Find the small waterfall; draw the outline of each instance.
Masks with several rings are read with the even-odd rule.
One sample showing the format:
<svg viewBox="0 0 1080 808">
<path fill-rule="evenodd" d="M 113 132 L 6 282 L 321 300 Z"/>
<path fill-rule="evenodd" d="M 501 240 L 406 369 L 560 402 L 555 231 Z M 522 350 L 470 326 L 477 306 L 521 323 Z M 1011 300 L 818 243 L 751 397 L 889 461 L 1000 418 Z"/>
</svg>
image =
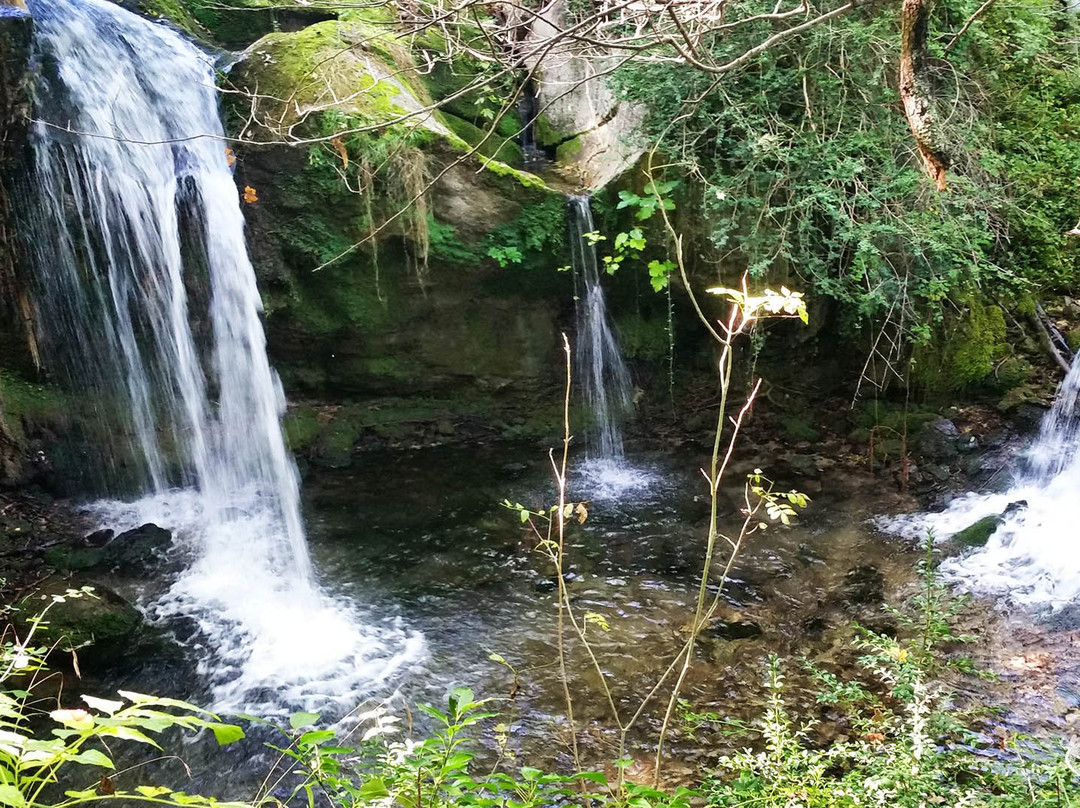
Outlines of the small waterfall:
<svg viewBox="0 0 1080 808">
<path fill-rule="evenodd" d="M 575 357 L 575 375 L 582 390 L 591 428 L 588 434 L 587 447 L 590 460 L 610 466 L 620 466 L 624 459 L 621 423 L 633 407 L 632 386 L 629 371 L 608 320 L 604 294 L 600 281 L 600 270 L 595 246 L 585 235 L 595 232 L 589 196 L 570 196 L 569 201 L 570 241 L 573 266 L 577 288 L 577 333 Z"/>
<path fill-rule="evenodd" d="M 1080 546 L 1077 542 L 1077 516 L 1072 511 L 1072 504 L 1080 499 L 1080 353 L 1059 390 L 1054 406 L 1043 418 L 1038 437 L 1022 459 L 1021 467 L 1007 492 L 989 495 L 972 494 L 955 500 L 943 513 L 885 520 L 886 526 L 913 537 L 923 537 L 929 527 L 939 539 L 946 538 L 985 517 L 1002 515 L 999 526 L 985 546 L 964 557 L 946 559 L 941 569 L 953 580 L 972 590 L 998 596 L 1012 602 L 1039 607 L 1061 608 L 1068 605 L 1080 605 Z"/>
<path fill-rule="evenodd" d="M 101 0 L 29 0 L 35 23 L 34 58 L 38 68 L 32 136 L 37 190 L 32 221 L 38 319 L 43 344 L 77 389 L 89 390 L 116 435 L 128 436 L 146 498 L 134 503 L 101 503 L 94 507 L 104 522 L 120 530 L 150 520 L 172 529 L 191 564 L 163 597 L 145 607 L 152 617 L 193 620 L 204 652 L 200 662 L 221 708 L 250 707 L 258 697 L 285 706 L 336 696 L 349 699 L 419 652 L 420 641 L 394 626 L 374 630 L 361 625 L 354 605 L 331 601 L 315 583 L 301 519 L 298 476 L 281 434 L 284 394 L 266 356 L 259 291 L 246 251 L 243 217 L 226 150 L 211 59 L 179 35 Z"/>
<path fill-rule="evenodd" d="M 520 142 L 526 169 L 532 170 L 542 168 L 547 162 L 547 157 L 542 149 L 537 144 L 535 135 L 536 121 L 539 114 L 539 107 L 534 85 L 528 79 L 523 85 L 517 105 L 517 111 L 522 123 Z"/>
</svg>

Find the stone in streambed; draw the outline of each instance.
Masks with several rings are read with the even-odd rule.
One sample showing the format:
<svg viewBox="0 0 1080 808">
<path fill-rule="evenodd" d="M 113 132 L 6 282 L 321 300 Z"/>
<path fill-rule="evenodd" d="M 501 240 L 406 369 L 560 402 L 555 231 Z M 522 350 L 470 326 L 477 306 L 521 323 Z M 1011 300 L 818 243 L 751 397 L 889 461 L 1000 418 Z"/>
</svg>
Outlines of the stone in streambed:
<svg viewBox="0 0 1080 808">
<path fill-rule="evenodd" d="M 1009 517 L 1025 509 L 1028 503 L 1024 500 L 1020 500 L 1009 504 L 1001 514 L 991 514 L 980 519 L 952 536 L 952 541 L 962 547 L 980 547 L 985 546 L 989 539 Z"/>
<path fill-rule="evenodd" d="M 32 618 L 46 610 L 42 634 L 34 636 L 40 641 L 61 651 L 76 649 L 83 656 L 81 649 L 92 648 L 94 655 L 118 652 L 127 645 L 133 636 L 143 626 L 143 618 L 137 609 L 116 593 L 92 582 L 93 594 L 68 595 L 69 590 L 81 588 L 83 582 L 56 577 L 47 581 L 34 593 L 19 603 L 19 622 L 24 625 Z"/>
<path fill-rule="evenodd" d="M 944 418 L 938 418 L 926 424 L 919 432 L 916 443 L 918 452 L 922 458 L 939 462 L 952 460 L 960 453 L 957 445 L 962 439 L 960 432 L 954 423 Z"/>
<path fill-rule="evenodd" d="M 873 565 L 861 565 L 848 571 L 840 588 L 840 595 L 843 601 L 851 605 L 879 604 L 884 602 L 884 578 L 881 572 Z"/>
<path fill-rule="evenodd" d="M 708 626 L 702 632 L 703 636 L 715 639 L 730 640 L 751 639 L 759 636 L 763 633 L 761 627 L 758 623 L 744 619 L 735 619 L 731 620 L 717 619 L 710 622 Z"/>
</svg>

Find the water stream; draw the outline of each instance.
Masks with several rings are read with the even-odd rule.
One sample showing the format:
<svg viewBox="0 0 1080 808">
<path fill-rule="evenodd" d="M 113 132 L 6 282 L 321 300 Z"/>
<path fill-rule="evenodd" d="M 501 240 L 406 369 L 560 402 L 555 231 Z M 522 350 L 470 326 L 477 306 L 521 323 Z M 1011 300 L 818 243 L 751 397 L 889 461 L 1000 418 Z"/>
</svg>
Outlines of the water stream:
<svg viewBox="0 0 1080 808">
<path fill-rule="evenodd" d="M 104 502 L 94 506 L 103 524 L 119 530 L 152 521 L 175 531 L 178 552 L 189 557 L 188 567 L 163 596 L 143 606 L 156 620 L 194 620 L 201 647 L 200 668 L 213 684 L 217 707 L 273 709 L 336 697 L 350 699 L 421 655 L 423 642 L 392 621 L 375 627 L 362 621 L 357 604 L 328 599 L 316 583 L 301 521 L 298 476 L 281 434 L 283 392 L 266 356 L 259 291 L 246 250 L 244 223 L 219 114 L 213 60 L 178 34 L 101 0 L 30 0 L 35 25 L 33 62 L 38 66 L 32 139 L 36 188 L 32 226 L 36 257 L 35 299 L 40 336 L 54 369 L 91 397 L 112 434 L 132 437 L 119 461 L 144 497 L 134 502 Z"/>
<path fill-rule="evenodd" d="M 937 539 L 945 539 L 985 517 L 1000 516 L 1000 524 L 985 546 L 969 554 L 945 560 L 941 568 L 949 578 L 973 591 L 1003 598 L 1009 602 L 1040 608 L 1058 609 L 1080 603 L 1080 553 L 1076 545 L 1076 516 L 1070 507 L 1080 496 L 1080 361 L 1074 363 L 1060 388 L 1055 403 L 1043 419 L 1037 439 L 1021 459 L 1018 470 L 1006 491 L 992 494 L 969 494 L 954 501 L 941 513 L 902 517 L 886 520 L 886 526 L 911 537 L 923 537 L 931 529 Z"/>
</svg>

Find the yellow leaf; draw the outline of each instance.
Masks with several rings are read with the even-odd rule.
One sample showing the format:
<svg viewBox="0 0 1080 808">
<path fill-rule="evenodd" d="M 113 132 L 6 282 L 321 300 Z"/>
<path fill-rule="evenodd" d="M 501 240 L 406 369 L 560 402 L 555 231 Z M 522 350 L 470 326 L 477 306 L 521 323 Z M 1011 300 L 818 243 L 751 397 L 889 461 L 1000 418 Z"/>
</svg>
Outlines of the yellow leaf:
<svg viewBox="0 0 1080 808">
<path fill-rule="evenodd" d="M 249 186 L 244 186 L 243 199 L 245 203 L 252 204 L 259 201 L 256 190 Z"/>
<path fill-rule="evenodd" d="M 583 524 L 588 518 L 588 510 L 585 503 L 578 503 L 573 511 L 577 515 L 579 524 Z"/>
</svg>

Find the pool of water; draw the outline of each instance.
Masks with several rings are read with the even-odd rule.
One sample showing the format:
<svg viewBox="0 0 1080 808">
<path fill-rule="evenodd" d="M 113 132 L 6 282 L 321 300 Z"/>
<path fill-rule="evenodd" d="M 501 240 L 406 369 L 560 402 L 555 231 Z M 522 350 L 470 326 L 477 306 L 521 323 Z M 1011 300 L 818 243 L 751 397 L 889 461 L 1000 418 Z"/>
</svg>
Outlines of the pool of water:
<svg viewBox="0 0 1080 808">
<path fill-rule="evenodd" d="M 557 766 L 568 761 L 563 698 L 556 665 L 556 582 L 550 562 L 537 548 L 541 538 L 503 500 L 543 511 L 557 499 L 547 452 L 532 445 L 501 444 L 366 454 L 352 470 L 311 472 L 304 483 L 304 510 L 313 558 L 325 591 L 373 624 L 392 624 L 398 632 L 422 639 L 422 649 L 389 680 L 370 683 L 352 702 L 386 701 L 403 716 L 415 702 L 443 703 L 450 688 L 465 684 L 481 696 L 494 698 L 512 726 L 510 745 L 528 751 L 532 763 Z M 618 472 L 574 460 L 568 499 L 587 502 L 588 518 L 567 528 L 565 578 L 576 614 L 598 614 L 586 630 L 623 721 L 635 711 L 684 642 L 697 593 L 709 516 L 707 485 L 700 471 L 706 455 L 690 450 L 675 453 L 638 453 Z M 702 639 L 682 696 L 696 708 L 752 720 L 764 698 L 760 678 L 769 653 L 830 663 L 845 657 L 852 619 L 879 621 L 881 596 L 911 578 L 913 551 L 908 544 L 881 537 L 867 519 L 882 504 L 838 481 L 812 503 L 796 526 L 759 531 L 746 543 L 722 595 L 726 623 Z M 568 643 L 581 749 L 595 766 L 614 759 L 619 735 L 596 673 L 579 641 Z M 257 780 L 268 760 L 258 749 L 265 736 L 256 731 L 252 741 L 231 750 L 191 750 L 202 788 L 240 795 Z M 185 694 L 198 701 L 209 694 L 192 669 L 200 648 L 191 642 L 177 661 L 124 668 L 100 686 Z M 647 759 L 667 699 L 664 689 L 629 736 L 631 755 Z M 738 530 L 742 490 L 735 484 L 721 492 L 721 522 L 725 530 Z M 671 746 L 689 772 L 706 754 L 693 739 L 676 732 Z M 325 720 L 338 720 L 354 703 L 339 698 L 326 704 Z M 211 772 L 231 770 L 227 785 Z M 497 653 L 517 672 L 490 660 Z M 721 550 L 714 572 L 719 573 L 727 554 Z M 282 714 L 298 705 L 280 704 Z"/>
</svg>

